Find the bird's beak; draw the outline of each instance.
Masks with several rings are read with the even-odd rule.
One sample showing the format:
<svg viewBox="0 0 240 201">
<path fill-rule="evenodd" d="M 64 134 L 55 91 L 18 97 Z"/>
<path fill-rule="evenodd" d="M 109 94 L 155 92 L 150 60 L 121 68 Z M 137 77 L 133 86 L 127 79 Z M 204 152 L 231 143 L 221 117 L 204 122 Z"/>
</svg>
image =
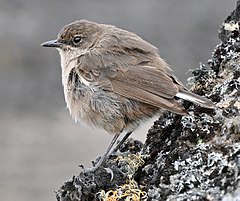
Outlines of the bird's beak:
<svg viewBox="0 0 240 201">
<path fill-rule="evenodd" d="M 56 40 L 50 40 L 52 41 L 48 41 L 41 44 L 42 47 L 49 47 L 60 48 L 62 44 L 63 43 L 61 43 Z"/>
</svg>

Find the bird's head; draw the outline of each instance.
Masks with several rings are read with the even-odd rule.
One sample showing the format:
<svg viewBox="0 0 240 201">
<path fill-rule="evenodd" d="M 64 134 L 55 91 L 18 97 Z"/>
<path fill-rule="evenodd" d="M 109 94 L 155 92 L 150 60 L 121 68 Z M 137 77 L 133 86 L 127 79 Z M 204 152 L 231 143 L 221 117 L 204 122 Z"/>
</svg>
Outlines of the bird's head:
<svg viewBox="0 0 240 201">
<path fill-rule="evenodd" d="M 84 20 L 78 20 L 63 27 L 61 31 L 59 33 L 57 37 L 57 39 L 48 41 L 41 44 L 41 46 L 46 47 L 51 47 L 55 48 L 60 51 L 61 60 L 68 62 L 75 59 L 89 51 L 90 49 L 94 47 L 98 40 L 101 34 L 101 27 L 96 23 Z"/>
</svg>

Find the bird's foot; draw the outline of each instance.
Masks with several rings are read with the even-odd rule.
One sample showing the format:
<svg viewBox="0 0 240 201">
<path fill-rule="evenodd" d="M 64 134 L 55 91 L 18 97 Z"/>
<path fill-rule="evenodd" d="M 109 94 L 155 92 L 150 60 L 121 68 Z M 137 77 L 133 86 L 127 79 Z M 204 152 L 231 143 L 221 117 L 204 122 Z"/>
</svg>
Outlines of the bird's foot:
<svg viewBox="0 0 240 201">
<path fill-rule="evenodd" d="M 87 174 L 98 175 L 102 173 L 104 174 L 108 173 L 106 174 L 110 174 L 110 181 L 112 181 L 114 176 L 114 174 L 111 168 L 107 167 L 104 167 L 102 162 L 101 159 L 96 163 L 92 162 L 93 163 L 93 167 L 86 168 L 85 169 L 83 165 L 79 165 L 79 167 L 83 170 L 82 173 Z"/>
</svg>

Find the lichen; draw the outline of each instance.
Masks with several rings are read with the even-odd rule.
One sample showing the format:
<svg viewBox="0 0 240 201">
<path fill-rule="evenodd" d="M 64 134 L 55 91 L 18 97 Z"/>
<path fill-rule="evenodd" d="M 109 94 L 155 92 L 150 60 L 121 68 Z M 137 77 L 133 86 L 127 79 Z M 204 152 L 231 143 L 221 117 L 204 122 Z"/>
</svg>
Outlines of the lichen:
<svg viewBox="0 0 240 201">
<path fill-rule="evenodd" d="M 138 185 L 137 182 L 132 179 L 128 179 L 126 184 L 119 186 L 114 190 L 109 190 L 106 192 L 103 190 L 99 191 L 96 196 L 99 201 L 119 201 L 123 200 L 130 201 L 146 201 L 148 197 L 146 192 L 141 190 Z"/>
</svg>

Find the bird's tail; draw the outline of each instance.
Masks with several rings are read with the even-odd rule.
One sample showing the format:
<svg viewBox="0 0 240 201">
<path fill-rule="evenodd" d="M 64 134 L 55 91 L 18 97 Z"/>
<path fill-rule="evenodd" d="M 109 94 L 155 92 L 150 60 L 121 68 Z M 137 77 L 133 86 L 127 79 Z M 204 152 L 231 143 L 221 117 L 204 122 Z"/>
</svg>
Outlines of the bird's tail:
<svg viewBox="0 0 240 201">
<path fill-rule="evenodd" d="M 180 90 L 176 95 L 176 97 L 178 97 L 185 100 L 198 104 L 203 107 L 212 109 L 216 107 L 215 106 L 212 101 L 211 101 L 206 98 L 200 96 L 189 91 L 182 89 L 184 90 Z"/>
</svg>

